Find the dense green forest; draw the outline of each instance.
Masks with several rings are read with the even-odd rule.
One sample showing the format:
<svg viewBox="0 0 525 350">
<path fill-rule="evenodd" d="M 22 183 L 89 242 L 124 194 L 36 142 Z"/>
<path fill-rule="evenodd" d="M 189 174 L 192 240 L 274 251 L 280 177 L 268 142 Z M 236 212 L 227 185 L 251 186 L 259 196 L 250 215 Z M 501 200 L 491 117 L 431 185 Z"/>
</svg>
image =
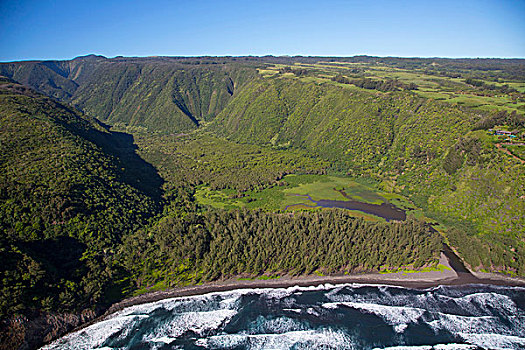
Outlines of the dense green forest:
<svg viewBox="0 0 525 350">
<path fill-rule="evenodd" d="M 82 304 L 96 303 L 103 300 L 103 292 L 112 279 L 111 265 L 114 253 L 123 236 L 136 230 L 160 210 L 158 186 L 162 181 L 153 168 L 116 147 L 125 143 L 90 119 L 71 109 L 20 85 L 3 79 L 0 88 L 0 117 L 2 141 L 0 145 L 0 217 L 2 266 L 1 270 L 2 282 L 0 311 L 3 316 L 31 309 L 57 310 L 70 309 Z M 129 139 L 127 147 L 133 147 Z"/>
<path fill-rule="evenodd" d="M 200 215 L 191 213 L 183 217 L 179 215 L 167 215 L 146 233 L 139 231 L 128 239 L 123 246 L 123 262 L 126 269 L 132 273 L 131 279 L 137 288 L 159 284 L 162 288 L 241 275 L 248 277 L 264 275 L 272 277 L 287 273 L 293 275 L 317 273 L 347 273 L 376 270 L 386 270 L 403 266 L 419 268 L 433 261 L 435 266 L 442 243 L 439 235 L 423 223 L 415 220 L 395 224 L 369 223 L 338 210 L 290 213 L 273 213 L 257 210 L 237 210 L 233 211 L 208 211 Z"/>
<path fill-rule="evenodd" d="M 13 317 L 95 309 L 100 310 L 123 297 L 163 288 L 229 278 L 269 278 L 283 275 L 336 274 L 437 266 L 442 243 L 450 244 L 472 269 L 525 276 L 525 95 L 525 63 L 521 60 L 410 59 L 367 57 L 192 57 L 108 58 L 93 55 L 66 61 L 0 63 L 0 141 L 0 277 L 0 316 L 4 329 Z M 341 209 L 323 209 L 306 205 L 288 211 L 284 203 L 306 203 L 302 189 L 317 189 L 316 195 L 345 199 L 340 192 L 371 203 L 393 203 L 408 212 L 406 221 L 391 222 Z M 431 222 L 440 232 L 430 229 Z"/>
</svg>

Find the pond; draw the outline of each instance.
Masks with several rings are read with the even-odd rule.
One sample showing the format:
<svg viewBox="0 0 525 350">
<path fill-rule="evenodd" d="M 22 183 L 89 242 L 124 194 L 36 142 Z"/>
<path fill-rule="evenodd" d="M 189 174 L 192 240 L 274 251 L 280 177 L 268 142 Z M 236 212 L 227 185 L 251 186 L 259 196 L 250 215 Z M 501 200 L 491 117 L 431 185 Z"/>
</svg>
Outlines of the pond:
<svg viewBox="0 0 525 350">
<path fill-rule="evenodd" d="M 374 204 L 351 200 L 328 200 L 326 199 L 314 200 L 308 195 L 297 195 L 303 197 L 307 198 L 316 205 L 311 207 L 335 208 L 339 208 L 359 211 L 381 217 L 388 221 L 397 220 L 402 221 L 406 219 L 406 215 L 405 211 L 390 203 Z M 305 207 L 308 205 L 302 204 L 295 204 L 286 206 L 285 210 L 300 206 Z M 347 197 L 343 191 L 339 191 L 343 196 Z"/>
</svg>

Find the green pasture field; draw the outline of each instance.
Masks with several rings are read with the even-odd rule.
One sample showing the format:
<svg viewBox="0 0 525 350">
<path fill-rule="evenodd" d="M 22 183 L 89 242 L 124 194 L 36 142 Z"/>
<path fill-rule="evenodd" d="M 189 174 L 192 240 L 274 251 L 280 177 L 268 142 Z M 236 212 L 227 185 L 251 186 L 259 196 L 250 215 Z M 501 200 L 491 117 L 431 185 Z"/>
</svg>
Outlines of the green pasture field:
<svg viewBox="0 0 525 350">
<path fill-rule="evenodd" d="M 315 175 L 315 182 L 303 183 L 301 175 L 290 175 L 285 178 L 286 181 L 294 181 L 298 186 L 283 190 L 287 197 L 294 197 L 294 195 L 310 195 L 313 200 L 327 199 L 328 200 L 347 200 L 338 190 L 342 190 L 350 197 L 354 200 L 374 204 L 379 204 L 383 203 L 387 200 L 375 192 L 370 188 L 360 184 L 351 178 L 337 177 L 333 176 Z"/>
<path fill-rule="evenodd" d="M 349 70 L 356 68 L 363 69 L 359 76 L 376 80 L 381 79 L 396 79 L 404 83 L 415 83 L 419 88 L 413 91 L 424 98 L 429 98 L 481 110 L 499 110 L 511 112 L 516 111 L 522 113 L 525 109 L 525 101 L 513 101 L 508 94 L 504 94 L 492 96 L 477 96 L 471 86 L 465 84 L 464 78 L 455 78 L 425 74 L 425 71 L 404 69 L 381 65 L 362 63 L 330 62 L 320 62 L 315 64 L 295 63 L 292 67 L 310 70 L 310 75 L 298 77 L 291 73 L 287 73 L 277 76 L 281 78 L 297 79 L 307 82 L 333 84 L 344 88 L 361 89 L 351 84 L 343 84 L 331 81 L 330 78 L 348 69 L 348 77 L 357 76 Z M 525 93 L 525 82 L 501 81 L 496 82 L 480 79 L 488 84 L 502 86 L 506 84 L 522 93 Z M 263 77 L 271 78 L 278 75 L 278 70 L 290 65 L 278 64 L 274 66 L 258 70 Z"/>
<path fill-rule="evenodd" d="M 358 179 L 326 175 L 288 175 L 284 177 L 285 186 L 276 186 L 262 190 L 251 190 L 243 192 L 243 196 L 239 198 L 234 190 L 211 190 L 207 185 L 202 185 L 196 188 L 195 199 L 199 204 L 222 209 L 245 208 L 271 210 L 319 210 L 315 203 L 308 199 L 308 195 L 315 201 L 323 199 L 340 201 L 353 200 L 378 205 L 389 202 L 419 218 L 426 218 L 421 210 L 414 206 L 412 202 L 399 194 L 384 192 L 364 183 Z M 356 211 L 349 211 L 355 216 L 371 221 L 385 221 L 380 217 Z M 342 195 L 339 190 L 344 191 L 347 197 Z"/>
<path fill-rule="evenodd" d="M 263 75 L 264 76 L 272 76 L 279 73 L 279 71 L 278 69 L 274 69 L 269 68 L 265 69 L 258 69 L 259 74 Z"/>
</svg>

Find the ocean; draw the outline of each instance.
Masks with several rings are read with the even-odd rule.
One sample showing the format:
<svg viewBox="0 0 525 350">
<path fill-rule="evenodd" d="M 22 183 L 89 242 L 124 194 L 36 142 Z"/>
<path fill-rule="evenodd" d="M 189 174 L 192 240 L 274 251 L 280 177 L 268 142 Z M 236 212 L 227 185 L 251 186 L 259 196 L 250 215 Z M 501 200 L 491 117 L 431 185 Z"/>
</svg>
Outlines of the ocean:
<svg viewBox="0 0 525 350">
<path fill-rule="evenodd" d="M 325 285 L 313 287 L 243 289 L 186 297 L 173 298 L 129 307 L 113 314 L 104 320 L 55 341 L 41 349 L 134 349 L 352 349 L 447 349 L 525 349 L 525 288 L 482 285 L 440 286 L 428 289 L 411 289 L 393 286 L 353 284 Z"/>
</svg>

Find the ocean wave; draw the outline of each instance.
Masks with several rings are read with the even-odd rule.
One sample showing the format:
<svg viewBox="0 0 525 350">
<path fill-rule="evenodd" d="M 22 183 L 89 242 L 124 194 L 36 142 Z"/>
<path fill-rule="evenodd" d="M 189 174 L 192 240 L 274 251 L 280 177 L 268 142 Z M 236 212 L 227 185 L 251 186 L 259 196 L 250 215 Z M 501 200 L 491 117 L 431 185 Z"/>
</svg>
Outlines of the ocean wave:
<svg viewBox="0 0 525 350">
<path fill-rule="evenodd" d="M 143 329 L 141 321 L 149 320 L 148 330 L 137 332 L 142 334 L 140 341 L 147 343 L 151 342 L 170 343 L 186 332 L 191 332 L 200 335 L 218 328 L 237 313 L 236 306 L 239 300 L 239 296 L 236 292 L 226 295 L 222 295 L 225 299 L 218 299 L 216 295 L 206 295 L 189 298 L 174 298 L 152 303 L 133 306 L 115 313 L 104 320 L 79 331 L 70 334 L 65 337 L 42 348 L 44 350 L 50 350 L 67 348 L 73 350 L 98 349 L 107 345 L 112 349 L 114 344 L 118 345 L 126 342 L 132 335 L 136 338 L 137 329 Z M 206 311 L 188 311 L 188 310 L 204 309 Z"/>
<path fill-rule="evenodd" d="M 427 321 L 427 324 L 433 328 L 437 332 L 442 330 L 446 330 L 451 333 L 458 334 L 463 332 L 470 333 L 496 333 L 504 335 L 523 334 L 525 333 L 523 324 L 525 318 L 515 319 L 513 323 L 503 322 L 501 318 L 496 316 L 478 316 L 474 317 L 470 316 L 465 316 L 449 315 L 440 313 L 437 319 L 431 321 Z"/>
<path fill-rule="evenodd" d="M 298 321 L 288 317 L 275 317 L 269 318 L 262 316 L 258 316 L 256 319 L 247 325 L 247 330 L 245 333 L 253 335 L 258 334 L 283 334 L 288 332 L 297 331 L 303 331 L 308 330 L 308 325 L 303 322 Z"/>
<path fill-rule="evenodd" d="M 450 314 L 439 312 L 430 312 L 424 309 L 404 306 L 394 306 L 368 303 L 346 302 L 333 302 L 329 303 L 325 303 L 321 306 L 328 309 L 335 309 L 342 306 L 360 310 L 379 316 L 388 324 L 392 326 L 395 332 L 400 333 L 404 332 L 409 324 L 423 323 L 429 326 L 434 330 L 435 334 L 446 331 L 452 334 L 498 334 L 504 337 L 519 334 L 525 334 L 525 316 L 515 316 L 505 317 L 506 315 L 495 311 L 508 310 L 508 307 L 500 307 L 496 304 L 492 305 L 493 309 L 491 314 L 478 316 L 465 316 Z M 482 343 L 474 343 L 482 347 Z M 487 309 L 492 306 L 488 305 Z"/>
<path fill-rule="evenodd" d="M 389 288 L 382 287 L 377 289 L 376 293 L 359 293 L 359 289 L 354 289 L 357 293 L 339 293 L 345 289 L 338 288 L 326 294 L 330 300 L 337 302 L 371 303 L 392 306 L 409 306 L 422 309 L 433 312 L 439 312 L 469 316 L 475 316 L 491 314 L 498 314 L 510 316 L 519 313 L 518 307 L 509 296 L 493 292 L 481 292 L 469 294 L 463 294 L 450 296 L 445 293 L 439 293 L 448 289 L 439 288 L 435 288 L 431 290 L 415 291 L 409 293 L 403 292 Z"/>
<path fill-rule="evenodd" d="M 170 343 L 175 339 L 188 332 L 191 332 L 199 336 L 202 336 L 209 332 L 217 329 L 222 325 L 233 317 L 238 312 L 235 310 L 227 310 L 221 310 L 201 312 L 192 312 L 183 314 L 173 318 L 171 321 L 161 323 L 143 336 L 142 339 L 145 342 L 159 342 Z"/>
<path fill-rule="evenodd" d="M 517 336 L 512 335 L 490 334 L 482 333 L 484 334 L 474 333 L 459 333 L 460 336 L 466 341 L 470 343 L 484 348 L 493 349 L 509 349 L 516 350 L 525 348 L 525 338 Z"/>
<path fill-rule="evenodd" d="M 64 349 L 127 349 L 135 347 L 152 349 L 183 348 L 188 344 L 213 349 L 243 348 L 252 349 L 310 348 L 319 347 L 334 349 L 372 348 L 394 350 L 409 349 L 414 350 L 431 349 L 435 350 L 470 349 L 475 347 L 514 349 L 525 348 L 525 315 L 522 290 L 509 287 L 504 289 L 490 286 L 474 287 L 438 287 L 422 290 L 399 287 L 358 284 L 322 285 L 305 287 L 243 289 L 185 297 L 178 297 L 130 307 L 114 313 L 102 321 L 71 334 L 43 348 L 47 350 Z M 412 346 L 403 344 L 426 344 L 430 338 L 441 344 Z M 368 327 L 377 327 L 383 334 L 370 333 Z"/>
<path fill-rule="evenodd" d="M 224 349 L 241 347 L 252 350 L 273 349 L 309 349 L 319 347 L 326 349 L 333 349 L 350 350 L 357 349 L 353 339 L 348 335 L 343 332 L 325 329 L 323 330 L 293 331 L 280 334 L 258 334 L 254 335 L 242 334 L 225 334 L 213 336 L 206 339 L 199 339 L 195 344 L 210 349 Z"/>
<path fill-rule="evenodd" d="M 333 309 L 342 306 L 358 309 L 380 316 L 383 319 L 390 325 L 394 327 L 394 329 L 398 334 L 404 331 L 409 323 L 416 323 L 421 317 L 424 314 L 425 310 L 410 307 L 400 306 L 391 306 L 367 303 L 343 302 L 339 302 L 337 303 L 326 303 L 322 305 L 325 308 Z"/>
<path fill-rule="evenodd" d="M 477 346 L 468 344 L 460 344 L 454 343 L 452 344 L 448 344 L 426 345 L 408 346 L 402 345 L 404 346 L 397 346 L 381 348 L 375 348 L 372 350 L 472 350 L 477 349 Z"/>
<path fill-rule="evenodd" d="M 104 343 L 106 339 L 122 330 L 131 329 L 133 324 L 139 319 L 147 316 L 136 315 L 131 316 L 124 316 L 99 322 L 89 326 L 84 329 L 68 335 L 52 343 L 41 348 L 43 350 L 51 350 L 66 349 L 73 350 L 100 349 L 104 348 Z"/>
</svg>

